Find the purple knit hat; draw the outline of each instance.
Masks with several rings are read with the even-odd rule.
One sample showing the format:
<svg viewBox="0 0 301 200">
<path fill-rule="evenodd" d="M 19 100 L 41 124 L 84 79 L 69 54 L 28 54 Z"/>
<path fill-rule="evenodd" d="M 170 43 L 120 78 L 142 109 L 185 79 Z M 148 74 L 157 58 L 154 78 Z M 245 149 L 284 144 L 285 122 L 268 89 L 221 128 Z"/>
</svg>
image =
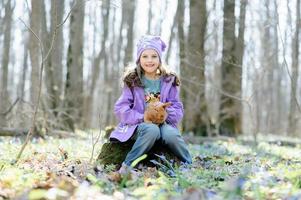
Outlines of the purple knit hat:
<svg viewBox="0 0 301 200">
<path fill-rule="evenodd" d="M 161 40 L 160 36 L 144 35 L 144 37 L 143 35 L 139 41 L 138 40 L 137 47 L 137 52 L 136 63 L 138 64 L 140 57 L 143 51 L 147 49 L 153 49 L 158 53 L 161 63 L 162 51 L 163 53 L 166 47 L 166 44 Z"/>
</svg>

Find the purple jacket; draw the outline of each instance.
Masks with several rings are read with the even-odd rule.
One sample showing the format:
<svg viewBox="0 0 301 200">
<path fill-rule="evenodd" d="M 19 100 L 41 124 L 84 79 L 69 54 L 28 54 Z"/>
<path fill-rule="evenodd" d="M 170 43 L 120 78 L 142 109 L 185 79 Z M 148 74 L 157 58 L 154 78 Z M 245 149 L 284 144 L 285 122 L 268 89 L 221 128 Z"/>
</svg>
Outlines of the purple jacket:
<svg viewBox="0 0 301 200">
<path fill-rule="evenodd" d="M 120 123 L 117 126 L 111 134 L 109 139 L 114 138 L 122 142 L 127 141 L 133 134 L 136 128 L 139 124 L 143 122 L 145 109 L 144 90 L 142 87 L 135 87 L 131 89 L 125 85 L 121 95 L 115 104 L 114 111 L 115 114 Z M 182 102 L 180 102 L 179 95 L 179 88 L 173 84 L 175 80 L 174 76 L 171 75 L 167 77 L 161 78 L 161 82 L 160 101 L 164 103 L 165 102 L 170 102 L 173 104 L 167 108 L 168 117 L 165 122 L 175 127 L 177 127 L 178 122 L 182 119 L 184 111 Z"/>
</svg>

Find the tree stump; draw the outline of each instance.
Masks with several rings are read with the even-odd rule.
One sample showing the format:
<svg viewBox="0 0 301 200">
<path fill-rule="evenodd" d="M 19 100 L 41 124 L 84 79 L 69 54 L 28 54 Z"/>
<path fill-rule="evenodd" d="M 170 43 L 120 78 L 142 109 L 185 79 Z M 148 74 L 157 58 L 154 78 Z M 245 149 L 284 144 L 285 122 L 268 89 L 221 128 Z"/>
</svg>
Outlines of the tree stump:
<svg viewBox="0 0 301 200">
<path fill-rule="evenodd" d="M 121 166 L 121 165 L 129 151 L 130 151 L 135 141 L 131 139 L 126 142 L 112 141 L 111 141 L 104 143 L 99 154 L 97 158 L 97 162 L 106 166 L 107 165 L 113 164 L 119 166 L 117 167 Z M 163 155 L 165 156 L 167 160 L 172 160 L 178 163 L 181 161 L 170 151 L 168 147 L 164 145 L 159 141 L 151 148 L 150 152 L 145 153 L 148 155 L 146 159 L 141 162 L 142 163 L 148 166 L 153 166 L 155 165 L 150 162 L 150 160 L 156 160 L 156 161 L 161 163 L 161 161 L 155 154 L 159 155 Z M 115 128 L 111 126 L 105 128 L 105 138 L 108 139 L 110 134 L 114 129 Z"/>
</svg>

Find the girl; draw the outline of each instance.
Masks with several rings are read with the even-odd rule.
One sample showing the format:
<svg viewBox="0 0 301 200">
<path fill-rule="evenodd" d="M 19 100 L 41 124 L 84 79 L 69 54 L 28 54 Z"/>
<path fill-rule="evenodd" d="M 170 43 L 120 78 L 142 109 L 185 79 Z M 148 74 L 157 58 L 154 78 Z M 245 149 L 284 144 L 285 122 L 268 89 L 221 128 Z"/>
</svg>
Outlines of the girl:
<svg viewBox="0 0 301 200">
<path fill-rule="evenodd" d="M 159 36 L 152 36 L 148 35 L 142 37 L 137 44 L 137 52 L 136 65 L 135 69 L 126 72 L 123 80 L 124 84 L 122 94 L 115 104 L 114 112 L 120 122 L 115 130 L 111 133 L 110 138 L 124 142 L 128 140 L 132 137 L 136 140 L 131 150 L 127 155 L 119 171 L 121 173 L 125 173 L 133 161 L 150 150 L 157 141 L 165 145 L 182 161 L 188 164 L 192 163 L 191 157 L 186 145 L 177 128 L 177 124 L 183 118 L 183 105 L 179 99 L 178 87 L 180 83 L 178 77 L 173 73 L 168 73 L 162 66 L 161 56 L 166 46 Z M 144 123 L 144 112 L 149 100 L 155 97 L 161 102 L 171 102 L 171 106 L 166 108 L 167 114 L 165 122 L 161 124 Z"/>
</svg>

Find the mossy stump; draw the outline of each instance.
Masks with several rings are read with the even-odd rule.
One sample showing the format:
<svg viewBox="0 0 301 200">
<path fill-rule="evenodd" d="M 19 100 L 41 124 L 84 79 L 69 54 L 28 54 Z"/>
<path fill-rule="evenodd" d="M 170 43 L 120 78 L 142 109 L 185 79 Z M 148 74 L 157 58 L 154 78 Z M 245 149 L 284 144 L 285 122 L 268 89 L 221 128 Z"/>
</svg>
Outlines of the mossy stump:
<svg viewBox="0 0 301 200">
<path fill-rule="evenodd" d="M 101 164 L 107 165 L 111 164 L 115 164 L 120 165 L 123 161 L 130 150 L 133 144 L 132 142 L 127 142 L 123 143 L 117 142 L 106 142 L 108 143 L 104 143 L 99 154 L 97 158 L 97 161 Z"/>
<path fill-rule="evenodd" d="M 130 141 L 121 143 L 122 142 L 108 142 L 104 144 L 103 145 L 99 154 L 97 160 L 100 164 L 107 165 L 113 164 L 119 166 L 121 166 L 121 164 L 124 160 L 127 154 L 131 149 L 135 141 L 131 140 Z M 159 155 L 163 155 L 165 156 L 167 160 L 173 160 L 177 162 L 179 162 L 179 160 L 171 153 L 167 147 L 163 145 L 158 142 L 154 146 L 147 154 L 148 155 L 146 159 L 142 161 L 142 163 L 148 166 L 152 166 L 154 165 L 150 162 L 148 161 L 152 160 L 156 160 L 159 162 L 161 162 L 155 154 Z"/>
<path fill-rule="evenodd" d="M 107 165 L 113 164 L 119 166 L 117 167 L 121 166 L 121 165 L 125 158 L 127 154 L 131 149 L 135 141 L 131 139 L 128 142 L 111 141 L 104 143 L 99 154 L 97 158 L 97 162 L 106 166 Z M 153 164 L 148 161 L 153 160 L 155 160 L 161 163 L 161 161 L 155 154 L 159 155 L 163 155 L 165 156 L 167 160 L 173 160 L 178 163 L 180 162 L 178 158 L 169 150 L 167 146 L 161 144 L 161 142 L 157 142 L 147 154 L 148 155 L 146 159 L 142 161 L 142 163 L 148 166 L 153 166 Z M 108 140 L 110 135 L 113 130 L 114 130 L 115 126 L 109 126 L 105 128 L 105 134 L 104 138 Z"/>
</svg>

